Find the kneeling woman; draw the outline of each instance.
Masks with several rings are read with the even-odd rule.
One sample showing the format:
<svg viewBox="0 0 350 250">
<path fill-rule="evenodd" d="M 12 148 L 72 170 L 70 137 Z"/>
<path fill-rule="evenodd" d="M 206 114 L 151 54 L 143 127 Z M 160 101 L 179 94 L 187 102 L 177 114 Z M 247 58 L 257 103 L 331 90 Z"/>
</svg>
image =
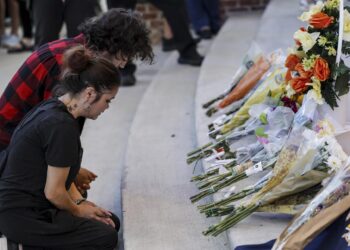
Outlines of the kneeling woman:
<svg viewBox="0 0 350 250">
<path fill-rule="evenodd" d="M 80 167 L 82 152 L 80 141 L 80 129 L 77 121 L 78 117 L 97 119 L 100 114 L 108 108 L 111 101 L 117 93 L 120 81 L 119 71 L 109 62 L 103 59 L 90 56 L 83 47 L 79 46 L 69 49 L 65 54 L 61 82 L 56 90 L 59 97 L 51 99 L 40 104 L 28 113 L 16 129 L 7 150 L 7 160 L 2 165 L 3 169 L 0 180 L 0 231 L 9 239 L 18 243 L 22 243 L 25 249 L 85 249 L 111 250 L 116 247 L 118 239 L 119 221 L 116 216 L 88 201 L 82 202 L 80 194 L 72 183 Z"/>
</svg>

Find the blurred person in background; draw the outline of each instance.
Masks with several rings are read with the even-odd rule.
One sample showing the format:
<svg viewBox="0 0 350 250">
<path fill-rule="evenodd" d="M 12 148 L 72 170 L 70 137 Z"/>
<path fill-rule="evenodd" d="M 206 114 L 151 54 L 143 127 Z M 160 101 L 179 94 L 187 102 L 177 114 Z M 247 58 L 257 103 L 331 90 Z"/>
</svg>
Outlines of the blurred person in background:
<svg viewBox="0 0 350 250">
<path fill-rule="evenodd" d="M 189 29 L 186 10 L 186 6 L 183 0 L 150 0 L 149 2 L 155 5 L 159 9 L 163 12 L 164 16 L 168 23 L 170 27 L 173 36 L 172 41 L 173 46 L 172 49 L 176 48 L 179 53 L 178 63 L 181 64 L 196 66 L 200 66 L 203 60 L 202 56 L 198 54 L 197 49 L 197 43 L 192 37 Z M 136 82 L 135 73 L 136 69 L 136 65 L 133 63 L 129 63 L 122 71 L 122 86 L 133 86 Z M 107 0 L 107 4 L 109 9 L 114 8 L 119 8 L 134 9 L 138 0 Z"/>
<path fill-rule="evenodd" d="M 198 36 L 203 39 L 210 39 L 213 35 L 217 34 L 221 26 L 221 23 L 219 9 L 219 0 L 186 0 L 189 14 L 191 21 L 193 27 Z"/>
<path fill-rule="evenodd" d="M 31 0 L 31 5 L 35 30 L 35 47 L 37 48 L 46 43 L 59 39 L 59 34 L 61 30 L 63 23 L 65 23 L 67 28 L 67 37 L 71 38 L 79 34 L 78 26 L 88 18 L 93 17 L 100 13 L 100 6 L 98 0 Z"/>
<path fill-rule="evenodd" d="M 9 48 L 8 48 L 7 52 L 10 53 L 14 53 L 26 51 L 32 51 L 34 47 L 33 44 L 33 29 L 32 20 L 28 3 L 26 0 L 16 0 L 18 3 L 19 8 L 18 9 L 20 18 L 20 22 L 23 34 L 21 39 L 18 39 L 18 41 L 16 45 Z"/>
</svg>

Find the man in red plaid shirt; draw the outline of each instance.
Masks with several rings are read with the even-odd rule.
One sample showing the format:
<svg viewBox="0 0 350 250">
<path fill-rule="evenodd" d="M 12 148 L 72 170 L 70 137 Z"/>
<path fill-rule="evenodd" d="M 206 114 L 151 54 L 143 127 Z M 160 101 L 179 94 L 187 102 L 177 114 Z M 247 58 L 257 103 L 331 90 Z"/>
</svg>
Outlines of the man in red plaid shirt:
<svg viewBox="0 0 350 250">
<path fill-rule="evenodd" d="M 153 57 L 152 47 L 148 36 L 149 32 L 140 17 L 134 13 L 121 9 L 113 9 L 96 18 L 92 18 L 88 20 L 80 26 L 81 34 L 74 38 L 58 40 L 44 45 L 32 53 L 13 77 L 0 98 L 0 151 L 6 148 L 10 141 L 13 131 L 28 111 L 40 102 L 49 98 L 53 88 L 59 81 L 63 54 L 65 50 L 73 46 L 81 44 L 87 47 L 91 53 L 105 58 L 113 62 L 116 67 L 123 68 L 128 61 L 137 58 L 144 60 L 152 61 Z"/>
</svg>

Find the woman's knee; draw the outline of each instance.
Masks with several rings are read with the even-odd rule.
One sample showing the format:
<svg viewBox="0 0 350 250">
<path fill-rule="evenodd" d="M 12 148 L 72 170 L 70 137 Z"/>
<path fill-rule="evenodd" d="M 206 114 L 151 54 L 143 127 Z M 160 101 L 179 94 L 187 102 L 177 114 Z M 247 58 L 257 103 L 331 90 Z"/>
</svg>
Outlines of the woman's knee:
<svg viewBox="0 0 350 250">
<path fill-rule="evenodd" d="M 111 213 L 111 218 L 113 221 L 115 225 L 115 229 L 118 233 L 119 232 L 120 226 L 120 219 L 115 214 Z"/>
</svg>

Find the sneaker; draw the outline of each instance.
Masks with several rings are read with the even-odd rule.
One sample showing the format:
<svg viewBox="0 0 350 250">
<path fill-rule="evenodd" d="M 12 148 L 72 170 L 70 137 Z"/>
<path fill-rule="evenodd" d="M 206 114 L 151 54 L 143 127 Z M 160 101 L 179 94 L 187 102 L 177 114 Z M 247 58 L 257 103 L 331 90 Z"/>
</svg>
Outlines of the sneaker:
<svg viewBox="0 0 350 250">
<path fill-rule="evenodd" d="M 209 28 L 204 28 L 197 32 L 198 36 L 203 39 L 211 39 L 213 35 L 213 34 Z"/>
<path fill-rule="evenodd" d="M 162 38 L 162 50 L 163 52 L 167 52 L 172 51 L 177 49 L 177 47 L 173 39 L 170 39 Z"/>
<path fill-rule="evenodd" d="M 134 86 L 136 83 L 136 76 L 135 78 L 134 74 L 123 74 L 121 80 L 121 86 Z"/>
<path fill-rule="evenodd" d="M 196 44 L 192 44 L 192 45 L 180 52 L 180 56 L 178 59 L 178 63 L 181 64 L 196 66 L 201 66 L 202 62 L 204 58 L 203 56 L 199 55 L 196 48 Z"/>
<path fill-rule="evenodd" d="M 6 48 L 14 48 L 21 47 L 20 40 L 21 39 L 17 36 L 15 35 L 11 35 L 4 38 L 2 42 L 2 46 Z"/>
</svg>

